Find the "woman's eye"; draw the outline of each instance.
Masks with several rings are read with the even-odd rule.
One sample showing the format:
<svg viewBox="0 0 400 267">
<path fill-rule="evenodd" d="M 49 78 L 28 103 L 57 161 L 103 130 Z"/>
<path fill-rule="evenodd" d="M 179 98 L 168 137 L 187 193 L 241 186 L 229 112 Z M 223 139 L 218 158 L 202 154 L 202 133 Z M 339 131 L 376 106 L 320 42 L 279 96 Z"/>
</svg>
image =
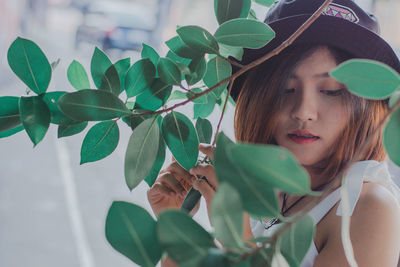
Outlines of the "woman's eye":
<svg viewBox="0 0 400 267">
<path fill-rule="evenodd" d="M 321 92 L 329 96 L 338 96 L 343 94 L 345 90 L 346 89 L 341 89 L 337 90 L 321 90 Z"/>
<path fill-rule="evenodd" d="M 295 89 L 291 88 L 293 89 L 286 89 L 284 90 L 284 94 L 287 94 L 294 93 Z"/>
</svg>

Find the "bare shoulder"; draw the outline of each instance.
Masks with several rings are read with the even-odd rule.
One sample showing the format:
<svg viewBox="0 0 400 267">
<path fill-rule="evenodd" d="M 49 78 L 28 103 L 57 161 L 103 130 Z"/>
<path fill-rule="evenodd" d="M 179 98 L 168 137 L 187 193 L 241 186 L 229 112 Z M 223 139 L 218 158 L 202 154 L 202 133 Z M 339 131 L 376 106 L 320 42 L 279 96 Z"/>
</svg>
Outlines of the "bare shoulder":
<svg viewBox="0 0 400 267">
<path fill-rule="evenodd" d="M 354 211 L 351 217 L 350 234 L 356 260 L 359 266 L 396 266 L 398 261 L 400 246 L 400 241 L 398 237 L 400 236 L 400 207 L 395 198 L 385 187 L 375 183 L 364 183 L 362 190 Z M 338 205 L 325 217 L 328 227 L 325 227 L 325 232 L 327 239 L 325 244 L 317 257 L 315 266 L 340 266 L 335 264 L 342 266 L 347 266 L 347 262 L 342 244 L 341 235 L 341 217 L 336 215 L 336 210 Z"/>
<path fill-rule="evenodd" d="M 376 221 L 382 221 L 386 224 L 391 221 L 395 222 L 395 221 L 399 222 L 400 218 L 400 207 L 395 198 L 391 192 L 381 185 L 376 183 L 364 183 L 362 189 L 360 196 L 353 214 L 352 216 L 352 220 L 373 221 L 377 223 Z"/>
</svg>

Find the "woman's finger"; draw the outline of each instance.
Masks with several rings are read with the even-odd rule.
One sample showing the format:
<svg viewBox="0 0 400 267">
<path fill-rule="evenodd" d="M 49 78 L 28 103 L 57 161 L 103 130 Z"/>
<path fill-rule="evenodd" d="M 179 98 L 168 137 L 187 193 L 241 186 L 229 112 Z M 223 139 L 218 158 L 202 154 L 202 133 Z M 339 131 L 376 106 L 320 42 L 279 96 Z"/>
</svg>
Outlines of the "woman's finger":
<svg viewBox="0 0 400 267">
<path fill-rule="evenodd" d="M 172 190 L 175 194 L 182 197 L 186 196 L 187 192 L 187 191 L 182 185 L 174 176 L 174 175 L 169 172 L 166 172 L 160 176 L 157 180 L 158 180 L 158 182 Z"/>
<path fill-rule="evenodd" d="M 190 174 L 194 175 L 199 177 L 204 176 L 206 177 L 208 181 L 214 189 L 218 187 L 218 182 L 216 177 L 215 172 L 213 165 L 207 164 L 198 164 L 190 170 Z"/>
<path fill-rule="evenodd" d="M 203 143 L 200 143 L 198 147 L 199 151 L 200 151 L 206 155 L 206 156 L 212 160 L 214 159 L 213 150 L 213 149 L 212 145 Z"/>
<path fill-rule="evenodd" d="M 205 199 L 207 203 L 207 207 L 208 206 L 211 204 L 215 191 L 209 184 L 205 179 L 198 179 L 193 183 L 193 187 L 201 193 Z"/>
<path fill-rule="evenodd" d="M 175 192 L 169 188 L 159 182 L 155 182 L 152 187 L 148 190 L 147 194 L 150 202 L 152 197 L 153 196 L 159 194 L 169 197 L 170 196 L 175 196 Z"/>
<path fill-rule="evenodd" d="M 192 187 L 192 175 L 179 164 L 179 163 L 175 161 L 171 163 L 166 170 L 168 172 L 169 172 L 174 175 L 177 179 L 187 191 L 188 190 Z"/>
</svg>

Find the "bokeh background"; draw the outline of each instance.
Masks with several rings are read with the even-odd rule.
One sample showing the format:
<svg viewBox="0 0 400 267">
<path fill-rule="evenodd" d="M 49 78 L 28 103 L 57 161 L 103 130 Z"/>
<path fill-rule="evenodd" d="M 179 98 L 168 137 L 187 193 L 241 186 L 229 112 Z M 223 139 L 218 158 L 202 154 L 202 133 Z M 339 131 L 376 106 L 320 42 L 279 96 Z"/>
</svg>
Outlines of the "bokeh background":
<svg viewBox="0 0 400 267">
<path fill-rule="evenodd" d="M 120 124 L 120 143 L 112 155 L 98 162 L 79 165 L 81 144 L 89 126 L 82 134 L 57 140 L 57 127 L 52 125 L 43 141 L 34 148 L 26 133 L 22 132 L 8 138 L 0 139 L 0 266 L 9 267 L 51 267 L 82 267 L 137 266 L 129 260 L 112 249 L 105 239 L 104 228 L 106 214 L 113 200 L 123 200 L 137 204 L 151 211 L 146 199 L 147 184 L 142 184 L 130 192 L 125 184 L 123 172 L 124 154 L 131 131 L 124 124 Z M 34 40 L 44 51 L 50 61 L 60 60 L 48 91 L 74 91 L 66 78 L 67 67 L 74 59 L 79 61 L 89 70 L 91 56 L 95 45 L 105 50 L 114 63 L 119 58 L 131 57 L 131 63 L 140 58 L 141 42 L 150 44 L 163 56 L 168 51 L 164 42 L 175 35 L 176 25 L 198 24 L 213 33 L 218 26 L 213 11 L 213 0 L 0 0 L 0 96 L 25 94 L 26 88 L 16 77 L 8 66 L 6 54 L 11 43 L 18 36 Z M 376 14 L 381 24 L 382 36 L 390 42 L 396 50 L 400 52 L 400 0 L 358 0 L 359 4 Z M 233 136 L 233 108 L 229 107 L 222 128 L 229 136 Z M 201 210 L 195 217 L 206 229 L 210 229 L 203 201 Z M 257 17 L 264 18 L 267 9 L 254 4 Z M 216 107 L 211 117 L 214 126 L 218 120 L 220 109 Z M 179 110 L 188 114 L 192 114 L 190 105 Z M 394 179 L 399 179 L 398 171 L 393 167 Z"/>
</svg>

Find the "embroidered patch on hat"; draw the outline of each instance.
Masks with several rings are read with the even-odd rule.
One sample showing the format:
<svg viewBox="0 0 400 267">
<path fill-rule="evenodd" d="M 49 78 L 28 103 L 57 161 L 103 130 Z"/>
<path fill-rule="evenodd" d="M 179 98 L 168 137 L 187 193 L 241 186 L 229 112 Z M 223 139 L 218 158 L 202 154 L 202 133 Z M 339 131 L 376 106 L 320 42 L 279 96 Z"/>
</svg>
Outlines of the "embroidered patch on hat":
<svg viewBox="0 0 400 267">
<path fill-rule="evenodd" d="M 354 23 L 358 23 L 359 22 L 359 18 L 358 17 L 353 10 L 349 8 L 338 4 L 332 3 L 324 10 L 325 11 L 321 14 L 325 15 L 332 16 L 348 20 L 349 21 Z"/>
</svg>

